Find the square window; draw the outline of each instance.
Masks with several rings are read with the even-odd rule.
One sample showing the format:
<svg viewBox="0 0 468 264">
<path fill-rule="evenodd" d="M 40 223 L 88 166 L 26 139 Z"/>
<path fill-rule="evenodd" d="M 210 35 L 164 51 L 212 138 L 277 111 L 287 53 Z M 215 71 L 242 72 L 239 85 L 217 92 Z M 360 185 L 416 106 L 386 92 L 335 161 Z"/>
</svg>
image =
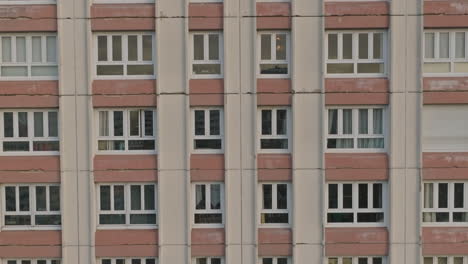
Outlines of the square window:
<svg viewBox="0 0 468 264">
<path fill-rule="evenodd" d="M 280 182 L 276 183 L 262 183 L 259 185 L 260 191 L 260 225 L 290 225 L 290 210 L 291 206 L 290 201 L 291 193 L 290 184 L 286 182 Z"/>
<path fill-rule="evenodd" d="M 464 182 L 451 181 L 447 182 L 433 181 L 425 181 L 423 184 L 423 206 L 422 213 L 423 223 L 426 225 L 433 225 L 441 222 L 443 226 L 449 223 L 468 223 L 468 207 L 467 203 L 468 183 Z"/>
<path fill-rule="evenodd" d="M 259 130 L 259 148 L 261 152 L 289 152 L 290 148 L 290 144 L 289 139 L 291 132 L 290 116 L 290 112 L 289 108 L 260 108 L 258 118 L 260 124 L 258 124 Z"/>
<path fill-rule="evenodd" d="M 192 108 L 193 126 L 193 151 L 200 153 L 223 153 L 223 140 L 224 136 L 223 117 L 223 109 L 219 108 Z"/>
<path fill-rule="evenodd" d="M 193 78 L 221 78 L 223 75 L 223 44 L 222 33 L 218 32 L 197 32 L 191 34 L 192 46 L 192 70 L 191 68 Z"/>
<path fill-rule="evenodd" d="M 218 226 L 223 224 L 224 198 L 224 184 L 220 183 L 197 183 L 193 185 L 194 216 L 194 224 L 199 226 L 214 225 Z"/>
<path fill-rule="evenodd" d="M 423 69 L 424 75 L 431 76 L 444 76 L 448 75 L 457 76 L 466 76 L 468 73 L 468 31 L 444 31 L 426 30 L 424 34 L 424 60 Z"/>
<path fill-rule="evenodd" d="M 261 76 L 265 78 L 278 77 L 285 77 L 289 76 L 290 72 L 290 68 L 289 64 L 290 58 L 289 38 L 290 38 L 289 32 L 260 32 L 258 38 L 259 60 L 259 68 L 258 72 Z"/>
</svg>

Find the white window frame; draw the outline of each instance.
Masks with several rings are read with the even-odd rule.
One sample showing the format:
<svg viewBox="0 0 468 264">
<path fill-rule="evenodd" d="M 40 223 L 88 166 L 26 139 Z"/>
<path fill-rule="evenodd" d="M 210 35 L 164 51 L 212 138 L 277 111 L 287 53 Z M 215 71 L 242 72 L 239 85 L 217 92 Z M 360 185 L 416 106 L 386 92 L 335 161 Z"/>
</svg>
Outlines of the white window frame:
<svg viewBox="0 0 468 264">
<path fill-rule="evenodd" d="M 58 37 L 56 33 L 40 32 L 35 33 L 4 33 L 0 34 L 0 68 L 4 66 L 20 66 L 27 67 L 27 76 L 2 76 L 0 71 L 0 80 L 58 80 L 59 68 L 59 48 Z M 32 66 L 48 66 L 57 68 L 57 76 L 32 76 Z M 25 62 L 15 62 L 16 58 L 16 37 L 25 37 L 25 43 L 26 53 Z M 41 37 L 41 52 L 42 62 L 32 62 L 32 37 Z M 11 58 L 12 62 L 3 62 L 2 59 L 3 54 L 2 53 L 3 37 L 11 37 Z M 47 37 L 55 37 L 55 62 L 47 62 Z M 30 3 L 21 3 L 26 1 L 19 1 L 20 3 L 16 1 L 6 1 L 6 4 L 32 4 Z M 4 2 L 0 0 L 0 5 L 4 4 Z M 56 3 L 54 1 L 47 3 Z M 39 4 L 38 2 L 33 4 Z"/>
<path fill-rule="evenodd" d="M 58 258 L 33 258 L 35 259 L 27 258 L 6 258 L 1 262 L 4 264 L 8 264 L 9 261 L 16 261 L 16 263 L 14 264 L 21 264 L 21 261 L 30 261 L 31 263 L 32 264 L 37 264 L 40 260 L 44 261 L 45 259 L 46 263 L 47 264 L 51 264 L 53 260 L 54 261 L 58 261 L 58 263 L 56 264 L 61 264 L 62 262 L 62 260 Z"/>
<path fill-rule="evenodd" d="M 457 76 L 461 77 L 468 76 L 468 73 L 459 72 L 461 73 L 454 72 L 454 64 L 459 62 L 468 63 L 468 29 L 458 30 L 448 30 L 445 29 L 441 30 L 424 30 L 423 41 L 423 63 L 422 68 L 423 76 L 435 77 L 452 76 L 457 77 Z M 427 63 L 450 63 L 450 71 L 443 73 L 428 73 L 424 72 L 424 65 Z M 456 47 L 456 43 L 455 38 L 456 33 L 465 33 L 465 58 L 455 58 Z M 439 48 L 440 42 L 440 33 L 449 33 L 449 58 L 439 58 L 439 54 L 440 50 Z M 425 53 L 426 49 L 425 40 L 425 33 L 434 33 L 434 58 L 426 58 Z"/>
<path fill-rule="evenodd" d="M 191 109 L 191 133 L 192 137 L 191 141 L 192 151 L 193 153 L 206 154 L 217 154 L 224 153 L 224 112 L 222 107 L 197 107 Z M 206 135 L 210 133 L 210 124 L 211 124 L 209 115 L 211 110 L 216 110 L 220 111 L 219 116 L 220 114 L 220 135 Z M 195 140 L 207 140 L 210 139 L 221 139 L 221 149 L 195 149 Z M 205 129 L 205 135 L 199 135 L 195 135 L 195 111 L 204 111 Z"/>
<path fill-rule="evenodd" d="M 438 258 L 447 258 L 447 264 L 454 264 L 454 258 L 462 258 L 463 260 L 463 264 L 468 264 L 468 256 L 456 255 L 438 255 L 436 256 L 422 256 L 421 263 L 421 264 L 425 264 L 424 262 L 425 258 L 432 258 L 432 264 L 438 264 Z"/>
<path fill-rule="evenodd" d="M 457 181 L 447 180 L 440 180 L 434 181 L 430 180 L 426 181 L 426 180 L 422 182 L 422 191 L 421 212 L 423 216 L 425 212 L 426 213 L 449 213 L 449 222 L 424 222 L 424 218 L 422 216 L 422 226 L 446 226 L 448 225 L 453 226 L 468 226 L 468 222 L 453 222 L 453 213 L 462 212 L 468 212 L 468 181 L 456 180 Z M 454 205 L 454 185 L 457 183 L 464 183 L 464 208 L 455 208 Z M 448 183 L 448 196 L 447 200 L 448 204 L 448 208 L 438 208 L 438 191 L 440 183 Z M 434 184 L 433 185 L 433 208 L 425 208 L 425 192 L 426 184 L 430 183 Z"/>
<path fill-rule="evenodd" d="M 325 188 L 325 207 L 326 211 L 325 218 L 325 226 L 332 227 L 352 227 L 357 226 L 364 227 L 382 227 L 387 226 L 389 216 L 388 213 L 388 186 L 387 182 L 379 181 L 362 181 L 357 182 L 345 181 L 341 182 L 327 182 Z M 329 223 L 327 218 L 329 213 L 353 213 L 353 223 Z M 384 218 L 384 222 L 357 222 L 357 213 L 383 213 Z M 374 184 L 382 184 L 382 208 L 373 208 L 373 188 L 370 187 Z M 368 188 L 368 208 L 359 208 L 359 194 L 358 185 L 361 184 L 367 184 Z M 338 208 L 329 208 L 329 184 L 338 184 Z M 343 208 L 343 184 L 352 184 L 352 208 Z"/>
<path fill-rule="evenodd" d="M 50 197 L 49 195 L 50 191 L 49 187 L 54 186 L 59 187 L 60 194 L 61 192 L 60 184 L 51 183 L 47 183 L 27 184 L 17 183 L 19 184 L 6 184 L 1 186 L 1 195 L 3 202 L 1 203 L 2 213 L 1 223 L 2 225 L 2 230 L 61 230 L 61 225 L 37 225 L 35 219 L 35 215 L 56 215 L 58 214 L 62 216 L 62 209 L 63 205 L 61 200 L 60 202 L 60 211 L 50 211 Z M 31 225 L 5 225 L 5 217 L 9 215 L 22 215 L 31 217 Z M 37 211 L 36 204 L 36 187 L 46 187 L 46 207 L 49 209 L 45 211 Z M 20 199 L 19 198 L 19 187 L 29 187 L 29 211 L 20 211 L 19 208 Z M 6 211 L 6 187 L 15 187 L 16 205 L 16 211 Z"/>
<path fill-rule="evenodd" d="M 338 264 L 343 264 L 343 258 L 351 258 L 352 260 L 352 264 L 359 264 L 358 261 L 359 258 L 367 258 L 368 260 L 368 264 L 372 264 L 372 258 L 382 258 L 382 264 L 386 264 L 387 263 L 387 259 L 386 256 L 329 256 L 324 258 L 324 264 L 328 264 L 329 259 L 332 258 L 332 259 L 334 258 L 338 259 Z"/>
<path fill-rule="evenodd" d="M 257 31 L 257 61 L 256 65 L 257 71 L 257 78 L 289 78 L 291 75 L 291 31 Z M 260 64 L 287 64 L 288 74 L 261 74 Z M 276 58 L 276 44 L 275 40 L 276 38 L 276 34 L 286 34 L 286 60 L 277 60 L 272 58 Z M 271 60 L 261 60 L 261 35 L 265 35 L 263 34 L 267 34 L 271 35 Z"/>
<path fill-rule="evenodd" d="M 94 132 L 95 134 L 95 151 L 100 154 L 157 154 L 158 145 L 157 136 L 158 138 L 157 129 L 157 112 L 155 108 L 95 108 L 95 126 L 96 128 Z M 153 136 L 130 136 L 129 128 L 130 122 L 130 111 L 153 111 Z M 136 140 L 138 139 L 145 140 L 149 140 L 153 139 L 155 142 L 155 146 L 154 150 L 129 150 L 128 146 L 129 140 Z M 99 150 L 99 140 L 110 140 L 108 141 L 123 140 L 125 143 L 125 150 Z M 114 111 L 123 111 L 123 136 L 112 136 L 114 130 L 113 121 L 114 123 L 113 117 Z M 100 136 L 100 127 L 99 112 L 106 111 L 108 112 L 108 122 L 109 136 Z M 144 127 L 144 115 L 141 115 L 140 120 L 140 129 Z M 139 131 L 143 133 L 145 131 Z"/>
<path fill-rule="evenodd" d="M 189 71 L 191 79 L 219 79 L 223 78 L 224 74 L 224 50 L 223 31 L 194 31 L 189 34 L 190 47 L 189 52 L 191 62 Z M 220 74 L 195 74 L 193 71 L 193 64 L 220 64 Z M 218 35 L 219 44 L 218 42 L 219 60 L 209 60 L 209 35 Z M 204 60 L 195 60 L 194 57 L 195 50 L 194 39 L 194 35 L 203 35 L 204 45 Z M 207 2 L 221 2 L 223 1 L 212 0 L 199 1 L 200 3 Z M 193 0 L 189 2 L 194 2 Z"/>
<path fill-rule="evenodd" d="M 277 228 L 290 227 L 292 224 L 293 203 L 292 198 L 292 189 L 291 182 L 259 182 L 257 190 L 258 190 L 258 194 L 257 205 L 259 209 L 258 216 L 258 223 L 260 227 L 265 228 Z M 270 214 L 272 213 L 279 213 L 288 214 L 288 223 L 262 223 L 261 218 L 263 214 Z M 285 184 L 287 187 L 287 209 L 277 209 L 277 184 Z M 263 185 L 272 185 L 272 209 L 264 209 L 263 206 Z"/>
<path fill-rule="evenodd" d="M 333 78 L 344 78 L 357 77 L 361 78 L 374 77 L 386 77 L 388 73 L 388 43 L 387 30 L 361 30 L 357 31 L 339 30 L 341 31 L 334 30 L 326 31 L 325 38 L 324 52 L 325 56 L 324 71 L 326 77 Z M 363 33 L 367 33 L 372 36 L 368 38 L 368 53 L 370 57 L 373 54 L 373 33 L 383 33 L 383 50 L 382 59 L 359 59 L 359 34 Z M 327 72 L 327 67 L 329 63 L 353 63 L 354 71 L 353 73 L 342 73 L 336 74 Z M 383 63 L 384 68 L 383 73 L 358 73 L 357 68 L 359 63 Z M 328 59 L 328 38 L 329 34 L 338 34 L 338 59 Z M 343 52 L 342 37 L 343 34 L 352 34 L 352 41 L 353 45 L 352 54 L 352 59 L 343 59 L 342 56 Z"/>
<path fill-rule="evenodd" d="M 263 259 L 266 258 L 272 258 L 273 260 L 273 264 L 278 264 L 278 259 L 282 258 L 286 258 L 287 260 L 287 264 L 291 264 L 292 261 L 290 256 L 262 256 L 258 258 L 258 264 L 263 264 Z"/>
<path fill-rule="evenodd" d="M 224 196 L 225 196 L 224 186 L 224 182 L 193 182 L 192 185 L 192 214 L 192 224 L 193 228 L 217 228 L 224 227 L 225 217 L 225 205 L 224 207 L 225 200 Z M 212 214 L 214 213 L 221 214 L 222 219 L 222 223 L 205 224 L 199 223 L 195 223 L 195 214 Z M 210 186 L 213 184 L 220 184 L 220 205 L 221 203 L 220 209 L 208 209 L 210 204 L 211 200 L 211 191 Z M 207 209 L 196 209 L 196 185 L 205 185 L 205 193 L 206 197 L 205 206 Z"/>
<path fill-rule="evenodd" d="M 37 141 L 60 141 L 60 123 L 60 118 L 58 109 L 2 109 L 0 112 L 0 156 L 41 156 L 60 155 L 60 142 L 59 143 L 59 151 L 33 151 L 33 143 Z M 29 151 L 3 151 L 3 142 L 29 142 Z M 34 112 L 39 112 L 43 113 L 43 129 L 44 137 L 35 137 L 34 132 Z M 19 130 L 18 113 L 20 112 L 26 112 L 28 120 L 27 124 L 28 128 L 28 137 L 19 137 Z M 57 112 L 57 137 L 45 136 L 49 134 L 48 127 L 48 112 Z M 4 113 L 13 113 L 13 137 L 5 137 L 4 132 Z"/>
<path fill-rule="evenodd" d="M 279 106 L 277 107 L 258 107 L 257 114 L 257 151 L 260 153 L 291 153 L 292 137 L 292 118 L 291 107 L 287 106 Z M 261 139 L 287 139 L 288 143 L 288 149 L 261 149 Z M 271 127 L 272 131 L 272 135 L 262 135 L 262 110 L 271 110 L 272 112 L 271 121 L 272 119 Z M 286 110 L 287 126 L 286 125 L 287 132 L 286 130 L 286 135 L 277 135 L 277 110 Z"/>
<path fill-rule="evenodd" d="M 106 229 L 157 229 L 159 224 L 158 195 L 158 185 L 153 182 L 129 182 L 121 183 L 114 182 L 110 183 L 102 183 L 96 184 L 96 194 L 97 208 L 96 221 L 97 229 L 105 230 Z M 155 210 L 132 210 L 131 207 L 131 189 L 130 189 L 132 185 L 137 185 L 141 187 L 141 198 L 142 208 L 144 205 L 144 185 L 154 185 L 155 199 Z M 130 224 L 130 214 L 156 214 L 156 224 Z M 99 219 L 101 214 L 109 215 L 114 214 L 118 215 L 123 214 L 125 215 L 125 224 L 100 224 Z M 114 186 L 124 186 L 124 210 L 114 210 Z M 101 198 L 100 187 L 102 186 L 110 186 L 110 198 L 111 210 L 101 210 Z"/>
<path fill-rule="evenodd" d="M 156 60 L 157 56 L 156 41 L 154 32 L 140 31 L 133 32 L 101 32 L 93 34 L 94 58 L 93 72 L 95 79 L 101 79 L 105 80 L 114 79 L 155 79 L 157 69 Z M 153 75 L 127 75 L 127 65 L 153 65 Z M 97 70 L 98 65 L 106 66 L 109 65 L 123 65 L 123 75 L 98 75 Z M 152 38 L 152 62 L 143 60 L 142 40 L 145 35 L 150 35 Z M 122 61 L 112 61 L 112 36 L 121 36 L 122 53 L 121 51 Z M 128 61 L 128 36 L 137 36 L 137 54 L 138 60 L 134 61 Z M 99 61 L 98 37 L 105 36 L 107 37 L 107 61 Z M 113 1 L 110 3 L 117 3 Z M 121 4 L 121 1 L 117 2 Z"/>
<path fill-rule="evenodd" d="M 369 105 L 364 106 L 337 106 L 327 107 L 325 113 L 325 125 L 323 126 L 325 138 L 324 151 L 328 153 L 352 153 L 356 152 L 367 153 L 371 152 L 374 153 L 386 153 L 389 146 L 388 129 L 388 110 L 387 106 Z M 373 111 L 368 111 L 368 134 L 364 135 L 359 134 L 359 109 L 365 109 L 369 110 L 378 109 L 382 109 L 383 113 L 382 122 L 382 130 L 383 134 L 373 134 Z M 384 138 L 384 148 L 358 148 L 358 139 L 365 139 L 368 138 Z M 344 109 L 352 109 L 352 134 L 343 134 L 342 127 L 342 118 Z M 353 148 L 328 148 L 328 139 L 353 139 Z M 330 135 L 328 130 L 329 120 L 329 110 L 334 110 L 338 110 L 337 129 L 337 135 Z"/>
<path fill-rule="evenodd" d="M 224 264 L 224 258 L 220 256 L 204 256 L 202 257 L 196 257 L 192 258 L 192 264 L 197 264 L 197 259 L 207 259 L 207 260 L 206 264 L 211 264 L 211 259 L 215 258 L 220 259 L 220 264 Z"/>
<path fill-rule="evenodd" d="M 142 263 L 140 264 L 146 264 L 146 260 L 150 259 L 154 259 L 155 260 L 155 264 L 158 264 L 158 258 L 156 257 L 105 257 L 103 258 L 98 258 L 96 264 L 102 264 L 102 260 L 111 260 L 111 264 L 116 264 L 116 260 L 119 259 L 123 259 L 125 263 L 126 264 L 132 264 L 131 261 L 135 259 L 138 259 L 142 261 Z"/>
</svg>

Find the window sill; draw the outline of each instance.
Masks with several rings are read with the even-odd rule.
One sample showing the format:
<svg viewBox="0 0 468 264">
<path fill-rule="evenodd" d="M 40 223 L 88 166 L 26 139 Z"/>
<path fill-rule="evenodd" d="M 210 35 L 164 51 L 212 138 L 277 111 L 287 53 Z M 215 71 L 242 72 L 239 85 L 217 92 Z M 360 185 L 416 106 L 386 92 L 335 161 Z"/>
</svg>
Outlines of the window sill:
<svg viewBox="0 0 468 264">
<path fill-rule="evenodd" d="M 10 157 L 15 156 L 60 156 L 60 152 L 0 152 L 0 156 L 6 156 Z"/>
<path fill-rule="evenodd" d="M 141 154 L 148 155 L 156 155 L 157 153 L 157 151 L 140 151 L 136 150 L 132 151 L 124 150 L 126 151 L 96 151 L 95 154 L 98 155 L 143 155 Z"/>
<path fill-rule="evenodd" d="M 158 225 L 97 225 L 96 229 L 99 230 L 132 230 L 151 229 L 158 229 Z"/>
<path fill-rule="evenodd" d="M 139 75 L 133 76 L 116 75 L 106 76 L 101 76 L 97 75 L 93 78 L 96 80 L 155 80 L 156 78 L 156 76 Z"/>
<path fill-rule="evenodd" d="M 258 74 L 257 77 L 257 79 L 287 79 L 291 77 L 290 74 Z"/>
<path fill-rule="evenodd" d="M 290 154 L 291 152 L 291 150 L 289 149 L 258 149 L 257 153 L 260 154 Z"/>
<path fill-rule="evenodd" d="M 385 149 L 325 149 L 325 153 L 387 153 L 387 150 Z"/>
<path fill-rule="evenodd" d="M 258 226 L 258 228 L 290 228 L 292 227 L 291 224 L 264 224 L 260 223 Z"/>
<path fill-rule="evenodd" d="M 61 226 L 3 226 L 1 231 L 36 231 L 40 230 L 45 231 L 57 231 L 62 229 Z"/>
<path fill-rule="evenodd" d="M 195 229 L 201 229 L 218 228 L 224 228 L 224 224 L 192 224 L 192 228 Z"/>
<path fill-rule="evenodd" d="M 325 79 L 330 78 L 386 78 L 388 77 L 387 74 L 330 74 L 326 73 L 325 75 Z"/>
<path fill-rule="evenodd" d="M 341 227 L 346 228 L 354 228 L 379 227 L 387 227 L 387 224 L 385 223 L 325 223 L 325 228 L 337 228 Z"/>
</svg>

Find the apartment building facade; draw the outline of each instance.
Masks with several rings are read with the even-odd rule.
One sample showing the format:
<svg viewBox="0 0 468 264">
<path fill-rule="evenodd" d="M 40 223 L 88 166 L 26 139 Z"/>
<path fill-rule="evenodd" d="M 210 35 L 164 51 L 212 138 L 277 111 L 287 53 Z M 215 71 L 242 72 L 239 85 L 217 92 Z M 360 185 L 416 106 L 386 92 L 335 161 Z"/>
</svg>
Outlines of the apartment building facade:
<svg viewBox="0 0 468 264">
<path fill-rule="evenodd" d="M 164 0 L 0 0 L 0 263 L 5 264 L 234 264 L 299 264 L 314 263 L 337 264 L 468 264 L 468 20 L 468 3 L 454 0 L 282 1 L 223 0 L 170 1 Z"/>
</svg>

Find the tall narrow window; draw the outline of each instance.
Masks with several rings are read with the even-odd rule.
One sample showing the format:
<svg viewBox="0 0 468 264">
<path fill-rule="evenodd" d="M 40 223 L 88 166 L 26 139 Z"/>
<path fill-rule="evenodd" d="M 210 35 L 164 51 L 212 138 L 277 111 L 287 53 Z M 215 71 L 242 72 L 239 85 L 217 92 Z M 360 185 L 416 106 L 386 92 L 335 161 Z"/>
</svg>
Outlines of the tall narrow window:
<svg viewBox="0 0 468 264">
<path fill-rule="evenodd" d="M 468 72 L 468 31 L 437 31 L 429 30 L 424 33 L 424 61 L 423 70 L 425 74 L 432 75 L 440 75 L 442 76 L 447 74 L 465 76 Z"/>
<path fill-rule="evenodd" d="M 289 224 L 290 197 L 290 188 L 289 183 L 263 183 L 260 185 L 261 189 L 261 205 L 260 224 Z"/>
<path fill-rule="evenodd" d="M 276 75 L 281 76 L 287 76 L 289 73 L 289 32 L 263 32 L 259 34 L 259 48 L 260 52 L 259 67 L 259 71 L 260 75 L 268 76 L 272 76 Z"/>
<path fill-rule="evenodd" d="M 423 212 L 422 214 L 424 223 L 468 223 L 468 198 L 466 194 L 468 193 L 468 182 L 428 182 L 423 183 Z"/>
<path fill-rule="evenodd" d="M 224 191 L 223 184 L 219 183 L 198 183 L 194 185 L 194 224 L 199 225 L 215 224 L 216 225 L 223 224 L 224 196 Z"/>
<path fill-rule="evenodd" d="M 192 69 L 192 76 L 198 78 L 200 77 L 205 78 L 213 78 L 222 77 L 222 67 L 223 49 L 222 34 L 217 32 L 212 32 L 204 33 L 199 32 L 191 34 L 193 46 Z"/>
<path fill-rule="evenodd" d="M 289 114 L 289 108 L 263 108 L 259 110 L 259 118 L 261 122 L 259 125 L 260 131 L 260 149 L 266 151 L 270 150 L 276 151 L 280 150 L 285 151 L 289 151 L 289 137 L 290 133 Z"/>
<path fill-rule="evenodd" d="M 223 148 L 223 109 L 216 109 L 192 109 L 193 117 L 193 129 L 194 133 L 193 146 L 194 150 L 201 152 L 203 151 L 208 152 L 220 152 Z"/>
</svg>

